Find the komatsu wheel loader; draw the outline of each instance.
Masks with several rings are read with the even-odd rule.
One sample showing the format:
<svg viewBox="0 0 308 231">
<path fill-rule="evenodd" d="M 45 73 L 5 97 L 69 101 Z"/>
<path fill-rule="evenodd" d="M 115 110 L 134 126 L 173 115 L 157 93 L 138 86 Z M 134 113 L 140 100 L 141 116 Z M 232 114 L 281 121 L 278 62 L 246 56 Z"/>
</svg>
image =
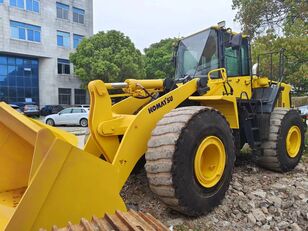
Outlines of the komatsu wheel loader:
<svg viewBox="0 0 308 231">
<path fill-rule="evenodd" d="M 77 147 L 75 137 L 54 128 L 24 117 L 4 103 L 0 103 L 0 228 L 8 231 L 49 229 L 55 225 L 62 228 L 69 221 L 76 224 L 81 218 L 89 219 L 93 216 L 99 217 L 119 211 L 126 211 L 126 207 L 119 193 L 136 164 L 145 154 L 146 162 L 145 167 L 150 188 L 157 196 L 171 208 L 191 216 L 197 216 L 208 212 L 220 203 L 230 184 L 236 155 L 244 144 L 248 143 L 252 149 L 255 161 L 262 167 L 280 172 L 290 171 L 298 164 L 303 152 L 305 126 L 297 110 L 291 108 L 290 85 L 283 82 L 283 72 L 282 68 L 277 76 L 265 76 L 252 69 L 249 41 L 247 36 L 235 33 L 221 26 L 215 26 L 185 38 L 178 43 L 174 58 L 176 69 L 175 78 L 144 80 L 128 79 L 122 83 L 105 83 L 99 80 L 90 82 L 88 88 L 91 100 L 90 105 L 89 124 L 90 134 L 83 149 Z M 109 89 L 122 89 L 124 94 L 116 95 L 127 98 L 112 105 Z M 100 223 L 95 218 L 93 224 L 98 231 Z M 128 224 L 132 221 L 122 216 L 121 220 Z M 283 55 L 279 56 L 282 65 Z"/>
</svg>

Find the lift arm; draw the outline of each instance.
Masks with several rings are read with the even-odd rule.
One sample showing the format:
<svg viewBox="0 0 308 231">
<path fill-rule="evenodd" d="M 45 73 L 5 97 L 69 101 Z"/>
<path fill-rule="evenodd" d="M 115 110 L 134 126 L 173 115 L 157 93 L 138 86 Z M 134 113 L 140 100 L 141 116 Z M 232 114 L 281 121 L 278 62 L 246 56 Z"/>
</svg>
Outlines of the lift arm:
<svg viewBox="0 0 308 231">
<path fill-rule="evenodd" d="M 93 146 L 95 145 L 98 151 L 95 155 L 103 154 L 106 160 L 111 163 L 118 169 L 120 175 L 119 190 L 123 186 L 138 160 L 143 156 L 147 149 L 147 143 L 151 135 L 152 130 L 154 129 L 157 123 L 165 114 L 169 112 L 191 96 L 197 89 L 197 83 L 198 79 L 193 79 L 166 94 L 147 104 L 135 115 L 121 114 L 113 113 L 111 105 L 111 101 L 105 84 L 101 81 L 94 81 L 89 84 L 89 89 L 91 100 L 91 112 L 89 116 L 89 126 L 91 131 L 91 135 L 85 147 L 85 150 L 94 150 Z M 120 143 L 119 136 L 122 136 Z"/>
</svg>

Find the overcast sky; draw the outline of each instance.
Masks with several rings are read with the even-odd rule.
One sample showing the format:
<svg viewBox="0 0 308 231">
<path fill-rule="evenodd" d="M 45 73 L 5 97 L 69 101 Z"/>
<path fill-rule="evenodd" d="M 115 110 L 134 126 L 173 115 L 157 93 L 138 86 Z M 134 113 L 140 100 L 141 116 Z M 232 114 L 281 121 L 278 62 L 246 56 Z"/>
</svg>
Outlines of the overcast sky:
<svg viewBox="0 0 308 231">
<path fill-rule="evenodd" d="M 231 27 L 235 31 L 240 31 L 240 24 L 233 22 L 235 14 L 231 7 L 233 0 L 143 0 L 94 0 L 94 32 L 103 31 L 114 29 L 121 31 L 128 35 L 135 44 L 138 49 L 142 50 L 151 44 L 159 41 L 164 38 L 173 37 L 186 36 L 216 24 L 220 21 L 225 20 L 227 24 L 227 27 Z"/>
</svg>

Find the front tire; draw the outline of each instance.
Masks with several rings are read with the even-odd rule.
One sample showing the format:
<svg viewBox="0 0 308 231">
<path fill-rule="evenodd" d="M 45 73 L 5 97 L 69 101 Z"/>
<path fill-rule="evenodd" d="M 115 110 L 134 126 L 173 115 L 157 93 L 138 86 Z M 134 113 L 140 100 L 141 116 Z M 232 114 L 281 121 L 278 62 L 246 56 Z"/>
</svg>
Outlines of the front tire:
<svg viewBox="0 0 308 231">
<path fill-rule="evenodd" d="M 226 119 L 217 111 L 211 108 L 203 107 L 182 107 L 174 110 L 165 116 L 157 125 L 148 144 L 148 150 L 146 154 L 146 170 L 151 190 L 156 194 L 170 207 L 180 212 L 190 216 L 196 216 L 207 213 L 220 203 L 223 198 L 229 186 L 232 176 L 235 158 L 235 150 L 232 132 Z"/>
<path fill-rule="evenodd" d="M 46 122 L 47 125 L 51 126 L 55 126 L 55 123 L 53 119 L 47 119 Z"/>
<path fill-rule="evenodd" d="M 80 120 L 80 126 L 83 127 L 87 127 L 88 125 L 88 120 L 84 118 Z"/>
<path fill-rule="evenodd" d="M 280 108 L 275 108 L 271 115 L 270 124 L 270 132 L 268 140 L 262 144 L 262 155 L 258 157 L 257 162 L 260 166 L 270 170 L 281 172 L 286 172 L 294 169 L 300 160 L 303 153 L 304 148 L 305 126 L 302 120 L 298 111 L 292 109 Z"/>
</svg>

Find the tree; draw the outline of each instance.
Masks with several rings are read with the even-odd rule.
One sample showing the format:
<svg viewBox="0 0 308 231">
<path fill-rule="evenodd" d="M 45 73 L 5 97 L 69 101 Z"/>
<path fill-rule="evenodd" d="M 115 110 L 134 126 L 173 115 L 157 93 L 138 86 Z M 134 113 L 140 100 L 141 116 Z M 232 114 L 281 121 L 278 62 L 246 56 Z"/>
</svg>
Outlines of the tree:
<svg viewBox="0 0 308 231">
<path fill-rule="evenodd" d="M 239 22 L 243 25 L 243 29 L 244 33 L 248 34 L 253 37 L 267 31 L 269 29 L 273 30 L 277 33 L 284 31 L 286 25 L 291 24 L 298 20 L 305 21 L 307 18 L 307 10 L 308 5 L 306 0 L 243 0 L 233 0 L 232 8 L 238 11 L 236 15 L 235 20 Z"/>
<path fill-rule="evenodd" d="M 75 73 L 85 85 L 92 80 L 100 79 L 106 82 L 119 82 L 123 81 L 127 78 L 144 78 L 145 75 L 144 70 L 144 64 L 141 53 L 138 49 L 137 50 L 129 37 L 118 31 L 113 30 L 106 32 L 100 32 L 89 38 L 85 38 L 78 46 L 76 52 L 70 54 L 70 59 L 74 66 Z"/>
<path fill-rule="evenodd" d="M 268 32 L 268 34 L 260 37 L 256 38 L 252 44 L 252 48 L 253 62 L 257 62 L 257 56 L 260 54 L 271 51 L 278 51 L 282 48 L 286 48 L 285 53 L 286 58 L 285 63 L 285 82 L 291 83 L 294 88 L 296 94 L 307 94 L 308 90 L 308 47 L 301 44 L 307 44 L 308 42 L 307 38 L 295 36 L 291 36 L 279 37 L 277 35 Z M 274 74 L 278 72 L 278 55 L 273 56 L 274 60 Z M 264 71 L 264 64 L 269 64 L 269 61 L 264 57 L 261 56 L 261 67 Z M 269 65 L 268 66 L 264 73 L 269 73 Z"/>
<path fill-rule="evenodd" d="M 150 79 L 151 78 L 160 78 L 173 77 L 175 72 L 174 66 L 172 62 L 171 61 L 173 55 L 174 45 L 177 41 L 177 39 L 175 38 L 170 38 L 162 40 L 160 42 L 152 44 L 149 48 L 144 49 L 145 55 L 145 65 L 146 77 Z"/>
<path fill-rule="evenodd" d="M 308 2 L 303 0 L 284 0 L 233 0 L 233 4 L 232 8 L 238 10 L 235 20 L 240 22 L 242 25 L 244 33 L 249 34 L 252 39 L 252 46 L 253 62 L 256 62 L 257 54 L 274 51 L 278 51 L 283 48 L 285 49 L 286 60 L 285 69 L 285 81 L 291 83 L 295 90 L 296 94 L 307 94 L 308 90 L 308 37 L 306 34 L 308 30 L 307 18 L 308 14 Z"/>
</svg>

